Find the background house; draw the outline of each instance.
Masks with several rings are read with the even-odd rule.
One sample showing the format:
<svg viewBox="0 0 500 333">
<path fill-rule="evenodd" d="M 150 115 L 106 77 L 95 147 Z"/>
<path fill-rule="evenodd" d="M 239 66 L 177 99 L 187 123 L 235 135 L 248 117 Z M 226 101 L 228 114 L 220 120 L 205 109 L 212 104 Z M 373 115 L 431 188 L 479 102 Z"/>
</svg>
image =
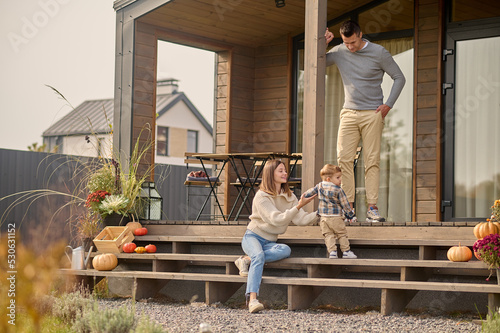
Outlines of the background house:
<svg viewBox="0 0 500 333">
<path fill-rule="evenodd" d="M 212 127 L 183 92 L 178 91 L 178 80 L 172 79 L 158 80 L 156 96 L 156 151 L 155 162 L 161 164 L 184 165 L 184 152 L 193 152 L 208 153 L 213 151 Z M 57 152 L 63 154 L 93 157 L 102 156 L 111 156 L 112 142 L 112 125 L 114 120 L 113 105 L 113 98 L 103 100 L 90 100 L 83 103 L 47 129 L 43 134 L 43 141 L 50 152 L 57 146 Z"/>
</svg>

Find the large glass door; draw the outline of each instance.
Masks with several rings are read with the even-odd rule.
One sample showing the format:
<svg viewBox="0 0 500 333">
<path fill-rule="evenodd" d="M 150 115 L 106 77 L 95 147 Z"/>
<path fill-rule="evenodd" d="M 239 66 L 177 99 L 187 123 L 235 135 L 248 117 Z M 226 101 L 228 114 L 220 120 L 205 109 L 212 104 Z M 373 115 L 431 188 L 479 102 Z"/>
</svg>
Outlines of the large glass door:
<svg viewBox="0 0 500 333">
<path fill-rule="evenodd" d="M 443 143 L 444 143 L 443 197 L 442 208 L 444 221 L 485 219 L 491 215 L 490 208 L 494 200 L 500 198 L 500 22 L 492 22 L 488 24 L 471 22 L 449 28 L 447 34 L 447 46 L 443 56 L 445 60 L 445 80 L 443 88 L 445 106 Z"/>
</svg>

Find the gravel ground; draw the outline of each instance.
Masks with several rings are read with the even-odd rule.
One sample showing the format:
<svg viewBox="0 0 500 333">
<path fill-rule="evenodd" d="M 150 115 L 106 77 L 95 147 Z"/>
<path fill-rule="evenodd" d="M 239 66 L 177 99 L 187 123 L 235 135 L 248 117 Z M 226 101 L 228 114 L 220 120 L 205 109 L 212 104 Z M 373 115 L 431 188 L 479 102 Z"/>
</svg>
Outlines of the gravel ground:
<svg viewBox="0 0 500 333">
<path fill-rule="evenodd" d="M 445 332 L 480 332 L 480 325 L 473 322 L 471 317 L 456 318 L 438 317 L 425 314 L 415 316 L 406 314 L 395 314 L 388 316 L 382 316 L 379 312 L 371 311 L 360 314 L 347 314 L 316 310 L 306 310 L 296 311 L 267 309 L 255 314 L 250 314 L 247 309 L 241 309 L 229 308 L 222 305 L 214 305 L 208 306 L 203 303 L 179 304 L 173 303 L 160 303 L 152 301 L 146 302 L 136 302 L 136 311 L 139 315 L 143 313 L 163 325 L 170 333 L 179 332 L 289 332 L 390 332 L 396 333 L 407 332 L 421 333 L 426 332 L 438 333 Z M 108 307 L 119 307 L 130 303 L 131 300 L 117 299 L 115 300 L 99 300 L 100 305 Z M 200 330 L 200 324 L 203 328 L 208 326 L 210 330 Z"/>
</svg>

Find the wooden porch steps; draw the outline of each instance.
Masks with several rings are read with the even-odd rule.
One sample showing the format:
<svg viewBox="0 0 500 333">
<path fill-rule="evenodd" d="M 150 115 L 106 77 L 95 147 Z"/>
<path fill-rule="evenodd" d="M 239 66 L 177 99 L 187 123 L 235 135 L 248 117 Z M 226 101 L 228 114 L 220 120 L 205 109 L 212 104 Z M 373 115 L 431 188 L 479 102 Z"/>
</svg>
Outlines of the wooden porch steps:
<svg viewBox="0 0 500 333">
<path fill-rule="evenodd" d="M 476 239 L 473 234 L 473 227 L 389 227 L 385 226 L 373 227 L 348 226 L 347 231 L 351 246 L 363 246 L 389 248 L 417 248 L 419 252 L 419 260 L 436 259 L 437 250 L 456 246 L 460 243 L 465 246 L 472 246 Z M 172 244 L 172 253 L 190 253 L 192 244 L 240 244 L 247 226 L 237 225 L 145 225 L 148 229 L 148 235 L 136 237 L 135 242 L 167 242 Z M 321 234 L 319 226 L 290 226 L 285 234 L 281 235 L 277 241 L 290 245 L 319 245 L 324 246 L 324 239 Z"/>
<path fill-rule="evenodd" d="M 490 274 L 485 264 L 474 259 L 469 262 L 452 262 L 445 260 L 437 260 L 436 251 L 460 243 L 471 246 L 474 241 L 472 227 L 464 229 L 450 227 L 438 228 L 396 227 L 392 228 L 382 227 L 347 227 L 352 246 L 376 246 L 395 249 L 411 247 L 419 249 L 419 260 L 393 259 L 336 259 L 304 257 L 293 257 L 266 264 L 262 284 L 287 285 L 288 309 L 303 309 L 308 307 L 326 287 L 359 288 L 381 289 L 381 311 L 384 315 L 402 311 L 419 291 L 439 291 L 463 293 L 478 293 L 487 294 L 489 308 L 500 307 L 500 287 L 495 281 L 478 283 L 472 277 L 485 277 Z M 122 265 L 112 271 L 81 270 L 62 270 L 64 274 L 74 276 L 91 287 L 104 277 L 133 278 L 136 283 L 136 298 L 152 297 L 171 280 L 200 281 L 205 282 L 205 299 L 206 303 L 225 302 L 246 282 L 246 277 L 239 276 L 234 261 L 240 255 L 230 254 L 192 254 L 193 245 L 203 245 L 200 249 L 210 248 L 214 245 L 230 245 L 239 244 L 246 227 L 229 225 L 224 226 L 200 225 L 150 225 L 148 235 L 137 237 L 134 242 L 139 243 L 153 242 L 157 245 L 171 242 L 171 253 L 135 254 L 119 253 L 117 257 Z M 291 226 L 279 241 L 292 246 L 325 246 L 318 226 L 305 227 Z M 192 273 L 189 266 L 205 267 L 202 272 Z M 460 276 L 465 278 L 452 281 L 445 276 Z M 363 273 L 361 280 L 353 273 Z M 384 273 L 379 276 L 370 273 Z M 273 276 L 268 275 L 273 270 Z"/>
</svg>

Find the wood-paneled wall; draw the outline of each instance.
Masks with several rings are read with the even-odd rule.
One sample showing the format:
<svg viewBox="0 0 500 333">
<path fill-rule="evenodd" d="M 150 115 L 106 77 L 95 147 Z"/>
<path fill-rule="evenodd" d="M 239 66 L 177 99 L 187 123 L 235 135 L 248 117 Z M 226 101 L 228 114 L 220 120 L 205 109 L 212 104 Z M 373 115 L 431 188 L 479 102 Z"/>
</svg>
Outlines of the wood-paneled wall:
<svg viewBox="0 0 500 333">
<path fill-rule="evenodd" d="M 290 40 L 285 36 L 271 44 L 257 48 L 256 56 L 255 83 L 255 99 L 253 132 L 254 152 L 289 152 L 290 124 L 291 76 L 291 55 L 289 51 Z"/>
<path fill-rule="evenodd" d="M 265 152 L 269 151 L 280 152 L 289 152 L 290 116 L 291 66 L 288 36 L 284 37 L 267 45 L 256 48 L 252 48 L 237 46 L 226 52 L 218 52 L 217 76 L 216 117 L 215 125 L 216 131 L 216 152 Z M 218 193 L 220 201 L 224 203 L 226 215 L 237 195 L 236 189 L 228 184 L 237 180 L 235 174 L 228 166 L 223 179 L 229 178 L 230 182 L 225 182 L 223 188 L 220 188 Z"/>
<path fill-rule="evenodd" d="M 443 47 L 443 0 L 415 0 L 416 23 L 415 28 L 415 89 L 414 94 L 415 98 L 414 133 L 414 152 L 413 183 L 414 202 L 412 220 L 418 222 L 441 221 L 440 207 L 441 199 L 441 111 L 442 100 L 440 87 L 442 82 L 441 53 Z"/>
</svg>

